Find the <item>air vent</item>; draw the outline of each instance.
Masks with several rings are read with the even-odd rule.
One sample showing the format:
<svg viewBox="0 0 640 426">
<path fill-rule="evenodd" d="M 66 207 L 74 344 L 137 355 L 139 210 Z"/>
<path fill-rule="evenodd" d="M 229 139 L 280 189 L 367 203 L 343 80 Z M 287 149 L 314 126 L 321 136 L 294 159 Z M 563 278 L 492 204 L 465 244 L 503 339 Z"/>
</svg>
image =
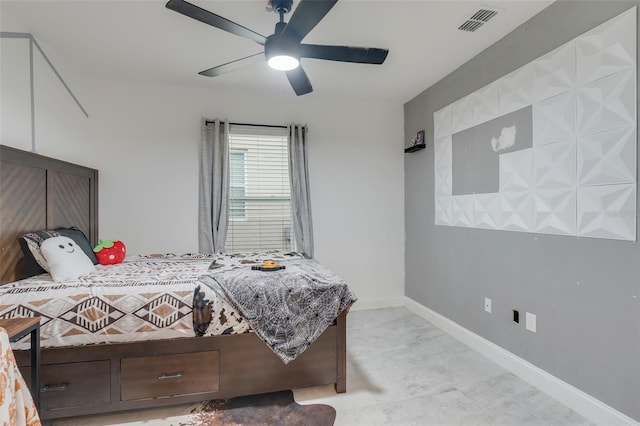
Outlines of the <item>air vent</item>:
<svg viewBox="0 0 640 426">
<path fill-rule="evenodd" d="M 483 22 L 468 20 L 458 27 L 459 30 L 473 32 L 475 31 L 483 25 Z"/>
<path fill-rule="evenodd" d="M 474 13 L 463 22 L 458 28 L 458 30 L 470 32 L 473 32 L 480 28 L 485 23 L 494 17 L 499 12 L 496 10 L 483 7 L 483 8 L 479 10 Z"/>
</svg>

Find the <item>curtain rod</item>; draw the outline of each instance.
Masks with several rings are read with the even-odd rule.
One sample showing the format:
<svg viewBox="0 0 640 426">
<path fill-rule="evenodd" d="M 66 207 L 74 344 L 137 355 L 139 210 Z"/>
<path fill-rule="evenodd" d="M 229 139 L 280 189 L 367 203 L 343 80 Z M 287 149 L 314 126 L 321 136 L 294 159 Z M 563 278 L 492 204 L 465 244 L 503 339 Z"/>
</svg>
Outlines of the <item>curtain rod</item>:
<svg viewBox="0 0 640 426">
<path fill-rule="evenodd" d="M 268 125 L 262 124 L 242 123 L 235 123 L 231 122 L 228 124 L 232 125 L 241 126 L 259 127 L 276 128 L 282 128 L 286 130 L 287 126 L 279 125 Z M 214 121 L 212 121 L 206 120 L 205 123 L 208 124 L 214 123 Z"/>
</svg>

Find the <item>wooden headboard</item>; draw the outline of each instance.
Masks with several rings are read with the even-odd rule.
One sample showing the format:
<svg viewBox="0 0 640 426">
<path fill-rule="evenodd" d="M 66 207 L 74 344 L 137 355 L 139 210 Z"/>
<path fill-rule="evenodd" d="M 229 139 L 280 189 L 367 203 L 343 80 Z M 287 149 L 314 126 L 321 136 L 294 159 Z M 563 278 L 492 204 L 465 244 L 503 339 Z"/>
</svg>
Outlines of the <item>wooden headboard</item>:
<svg viewBox="0 0 640 426">
<path fill-rule="evenodd" d="M 23 267 L 23 256 L 18 240 L 21 235 L 33 231 L 76 226 L 85 233 L 93 245 L 97 244 L 98 228 L 98 171 L 93 169 L 5 146 L 0 144 L 0 284 L 14 281 L 24 278 Z"/>
</svg>

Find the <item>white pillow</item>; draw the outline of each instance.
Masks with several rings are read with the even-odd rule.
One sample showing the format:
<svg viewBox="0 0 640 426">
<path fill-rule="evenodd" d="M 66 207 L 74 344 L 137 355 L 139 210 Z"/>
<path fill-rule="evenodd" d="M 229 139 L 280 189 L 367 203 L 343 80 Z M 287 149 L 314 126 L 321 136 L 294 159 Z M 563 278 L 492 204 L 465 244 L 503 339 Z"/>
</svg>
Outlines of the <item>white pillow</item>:
<svg viewBox="0 0 640 426">
<path fill-rule="evenodd" d="M 82 276 L 87 275 L 96 270 L 93 263 L 76 243 L 72 239 L 62 236 L 45 239 L 42 243 L 40 248 L 47 262 L 50 269 L 50 273 L 54 281 L 59 282 L 64 281 L 75 280 Z"/>
</svg>

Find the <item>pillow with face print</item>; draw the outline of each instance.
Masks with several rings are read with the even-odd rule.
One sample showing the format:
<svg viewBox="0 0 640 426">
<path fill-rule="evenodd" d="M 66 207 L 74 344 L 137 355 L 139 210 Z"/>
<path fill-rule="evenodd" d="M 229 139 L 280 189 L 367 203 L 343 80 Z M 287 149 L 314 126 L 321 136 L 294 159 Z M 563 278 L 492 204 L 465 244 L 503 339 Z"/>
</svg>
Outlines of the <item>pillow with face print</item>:
<svg viewBox="0 0 640 426">
<path fill-rule="evenodd" d="M 51 275 L 54 281 L 59 282 L 64 281 L 75 280 L 82 276 L 88 275 L 96 269 L 92 262 L 83 251 L 71 238 L 60 236 L 46 239 L 41 243 L 41 251 L 49 266 Z"/>
</svg>

